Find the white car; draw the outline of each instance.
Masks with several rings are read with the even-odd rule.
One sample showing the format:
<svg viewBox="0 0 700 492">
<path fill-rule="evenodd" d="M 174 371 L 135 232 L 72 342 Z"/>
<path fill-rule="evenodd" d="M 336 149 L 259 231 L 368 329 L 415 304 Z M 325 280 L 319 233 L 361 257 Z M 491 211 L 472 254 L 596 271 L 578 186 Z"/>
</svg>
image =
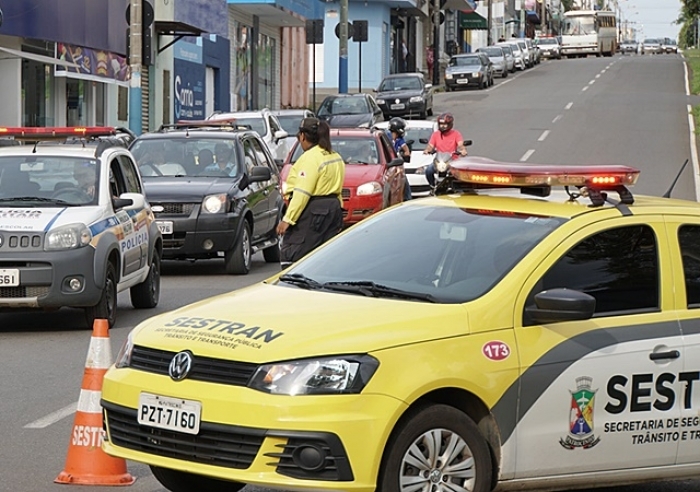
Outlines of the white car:
<svg viewBox="0 0 700 492">
<path fill-rule="evenodd" d="M 162 236 L 144 192 L 143 184 L 132 154 L 116 137 L 116 128 L 6 128 L 3 135 L 30 141 L 25 145 L 0 147 L 0 308 L 50 310 L 66 307 L 83 308 L 88 326 L 91 330 L 95 319 L 107 319 L 111 327 L 116 320 L 117 293 L 130 289 L 131 303 L 136 308 L 154 308 L 159 301 Z"/>
<path fill-rule="evenodd" d="M 235 121 L 236 125 L 248 126 L 259 134 L 268 147 L 273 157 L 280 167 L 291 149 L 291 146 L 287 139 L 289 135 L 283 128 L 278 119 L 269 109 L 267 108 L 257 111 L 214 113 L 207 118 L 208 120 L 221 121 Z"/>
<path fill-rule="evenodd" d="M 287 145 L 290 150 L 292 149 L 297 140 L 296 136 L 300 124 L 303 119 L 309 117 L 315 117 L 315 115 L 310 109 L 287 109 L 273 110 L 272 114 L 277 117 L 282 127 L 288 134 L 286 138 Z"/>
<path fill-rule="evenodd" d="M 433 120 L 406 120 L 406 131 L 404 138 L 411 150 L 411 156 L 410 161 L 404 164 L 405 173 L 411 188 L 412 197 L 429 196 L 430 187 L 424 174 L 420 173 L 415 173 L 417 169 L 423 168 L 431 163 L 433 159 L 433 155 L 422 154 L 433 132 L 437 130 L 437 122 Z M 382 122 L 375 125 L 376 128 L 380 128 L 388 131 L 389 122 Z"/>
</svg>

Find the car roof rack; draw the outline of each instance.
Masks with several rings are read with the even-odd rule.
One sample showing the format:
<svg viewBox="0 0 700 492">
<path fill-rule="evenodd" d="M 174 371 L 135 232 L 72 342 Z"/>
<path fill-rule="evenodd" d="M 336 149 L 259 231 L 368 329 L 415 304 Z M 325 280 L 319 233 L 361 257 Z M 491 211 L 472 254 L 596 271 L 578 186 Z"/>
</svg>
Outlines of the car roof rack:
<svg viewBox="0 0 700 492">
<path fill-rule="evenodd" d="M 252 125 L 237 124 L 234 118 L 230 119 L 179 121 L 173 124 L 161 125 L 157 131 L 160 132 L 175 131 L 204 130 L 227 131 L 247 131 L 252 130 Z"/>
<path fill-rule="evenodd" d="M 600 207 L 606 202 L 616 205 L 621 204 L 628 205 L 634 203 L 634 197 L 627 187 L 635 184 L 639 175 L 639 170 L 630 166 L 618 165 L 596 165 L 574 166 L 528 164 L 500 162 L 481 157 L 464 157 L 450 162 L 450 175 L 437 186 L 435 191 L 436 195 L 458 192 L 474 193 L 480 189 L 515 188 L 526 194 L 542 197 L 550 196 L 552 186 L 563 188 L 569 196 L 570 202 L 582 197 L 589 198 L 592 207 Z M 608 198 L 608 192 L 615 192 L 619 197 L 619 203 Z"/>
</svg>

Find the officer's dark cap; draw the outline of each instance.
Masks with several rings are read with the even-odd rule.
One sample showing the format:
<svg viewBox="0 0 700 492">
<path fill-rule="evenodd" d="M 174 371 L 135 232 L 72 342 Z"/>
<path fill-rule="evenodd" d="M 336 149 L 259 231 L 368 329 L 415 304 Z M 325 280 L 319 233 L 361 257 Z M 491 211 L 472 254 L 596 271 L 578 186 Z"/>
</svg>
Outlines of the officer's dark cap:
<svg viewBox="0 0 700 492">
<path fill-rule="evenodd" d="M 314 135 L 318 133 L 319 123 L 320 123 L 318 119 L 313 117 L 305 117 L 301 122 L 299 128 L 299 132 L 301 132 Z"/>
</svg>

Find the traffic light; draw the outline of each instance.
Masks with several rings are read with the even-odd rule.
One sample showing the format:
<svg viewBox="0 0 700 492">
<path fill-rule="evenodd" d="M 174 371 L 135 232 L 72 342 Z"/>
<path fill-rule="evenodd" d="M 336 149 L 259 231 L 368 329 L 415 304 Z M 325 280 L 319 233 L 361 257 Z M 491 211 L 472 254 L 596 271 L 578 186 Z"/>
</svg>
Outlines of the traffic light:
<svg viewBox="0 0 700 492">
<path fill-rule="evenodd" d="M 306 44 L 322 44 L 324 35 L 324 19 L 307 19 L 305 28 L 306 34 Z"/>
<path fill-rule="evenodd" d="M 152 6 L 148 1 L 144 1 L 142 5 L 142 65 L 153 65 L 153 59 L 152 34 L 153 29 L 152 26 L 154 19 L 154 11 Z M 126 28 L 126 39 L 127 43 L 126 50 L 127 60 L 131 62 L 130 58 L 131 46 L 130 28 Z M 128 5 L 126 9 L 126 18 L 127 24 L 130 24 L 130 5 Z"/>
<path fill-rule="evenodd" d="M 353 40 L 357 42 L 368 42 L 368 20 L 357 20 L 353 22 Z"/>
</svg>

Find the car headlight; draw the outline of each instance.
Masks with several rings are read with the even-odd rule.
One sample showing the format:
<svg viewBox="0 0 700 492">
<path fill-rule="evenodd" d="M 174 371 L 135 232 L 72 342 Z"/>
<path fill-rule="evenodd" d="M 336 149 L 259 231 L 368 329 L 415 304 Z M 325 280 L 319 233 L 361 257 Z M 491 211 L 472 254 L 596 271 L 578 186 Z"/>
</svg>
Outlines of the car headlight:
<svg viewBox="0 0 700 492">
<path fill-rule="evenodd" d="M 423 97 L 421 96 L 414 96 L 410 98 L 409 102 L 414 103 L 419 102 L 423 102 Z"/>
<path fill-rule="evenodd" d="M 202 208 L 204 212 L 213 214 L 218 213 L 225 212 L 227 200 L 227 194 L 218 194 L 216 195 L 212 195 L 206 196 L 203 200 L 202 204 Z"/>
<path fill-rule="evenodd" d="M 376 102 L 378 105 L 382 105 L 386 104 L 385 101 L 386 100 L 381 99 L 377 99 Z"/>
<path fill-rule="evenodd" d="M 116 357 L 115 362 L 115 368 L 125 368 L 130 366 L 131 358 L 133 352 L 134 346 L 132 335 L 133 331 L 128 334 L 128 335 L 126 340 L 120 349 Z"/>
<path fill-rule="evenodd" d="M 368 355 L 350 355 L 301 360 L 268 364 L 258 367 L 249 384 L 250 388 L 273 394 L 281 394 L 293 396 L 302 395 L 337 394 L 360 393 L 372 377 L 379 365 L 376 359 Z"/>
<path fill-rule="evenodd" d="M 382 194 L 383 189 L 381 184 L 375 181 L 367 183 L 360 185 L 357 189 L 357 196 L 364 196 L 378 194 Z"/>
<path fill-rule="evenodd" d="M 454 77 L 453 76 L 451 73 L 446 73 L 445 75 L 445 79 L 450 80 Z"/>
<path fill-rule="evenodd" d="M 483 74 L 479 71 L 477 72 L 475 72 L 471 75 L 474 77 L 479 77 Z"/>
<path fill-rule="evenodd" d="M 93 236 L 89 228 L 84 224 L 77 223 L 62 226 L 48 232 L 45 239 L 44 250 L 49 251 L 75 249 L 87 246 L 91 241 Z"/>
</svg>

